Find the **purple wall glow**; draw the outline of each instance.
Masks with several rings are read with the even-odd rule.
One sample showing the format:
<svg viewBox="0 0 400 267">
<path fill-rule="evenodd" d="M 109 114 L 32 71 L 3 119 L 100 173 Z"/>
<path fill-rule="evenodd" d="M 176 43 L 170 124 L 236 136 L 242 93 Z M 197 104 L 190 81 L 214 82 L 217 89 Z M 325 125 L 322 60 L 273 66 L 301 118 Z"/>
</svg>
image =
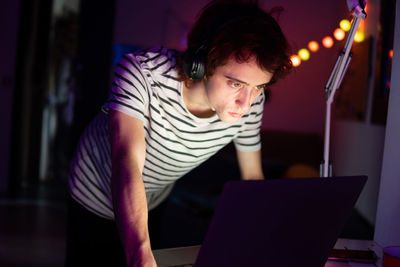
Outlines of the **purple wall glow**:
<svg viewBox="0 0 400 267">
<path fill-rule="evenodd" d="M 318 52 L 312 53 L 309 60 L 303 62 L 299 67 L 295 68 L 292 74 L 272 88 L 271 93 L 271 101 L 266 104 L 263 122 L 263 129 L 268 130 L 277 130 L 295 132 L 304 132 L 319 133 L 323 134 L 324 128 L 325 100 L 324 88 L 337 57 L 339 51 L 344 45 L 344 41 L 335 44 L 332 48 L 328 49 L 321 46 Z M 292 46 L 294 53 L 302 48 L 306 48 L 308 42 L 314 40 L 319 42 L 327 35 L 331 35 L 341 19 L 347 18 L 349 14 L 345 1 L 320 1 L 316 0 L 298 1 L 291 0 L 282 2 L 277 0 L 265 2 L 265 8 L 276 6 L 282 6 L 284 11 L 278 21 Z"/>
</svg>

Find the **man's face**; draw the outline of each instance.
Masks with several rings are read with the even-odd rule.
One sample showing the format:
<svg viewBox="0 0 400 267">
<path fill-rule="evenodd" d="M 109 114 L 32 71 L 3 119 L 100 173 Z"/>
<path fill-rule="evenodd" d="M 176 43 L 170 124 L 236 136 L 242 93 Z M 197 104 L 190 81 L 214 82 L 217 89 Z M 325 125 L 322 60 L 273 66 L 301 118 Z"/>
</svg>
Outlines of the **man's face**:
<svg viewBox="0 0 400 267">
<path fill-rule="evenodd" d="M 253 56 L 248 62 L 239 63 L 232 57 L 225 65 L 217 67 L 213 75 L 207 78 L 205 85 L 209 104 L 215 111 L 221 120 L 227 123 L 233 123 L 240 119 L 245 114 L 249 111 L 251 105 L 262 92 L 267 83 L 271 80 L 273 74 L 267 71 L 262 70 L 257 64 L 256 60 Z"/>
</svg>

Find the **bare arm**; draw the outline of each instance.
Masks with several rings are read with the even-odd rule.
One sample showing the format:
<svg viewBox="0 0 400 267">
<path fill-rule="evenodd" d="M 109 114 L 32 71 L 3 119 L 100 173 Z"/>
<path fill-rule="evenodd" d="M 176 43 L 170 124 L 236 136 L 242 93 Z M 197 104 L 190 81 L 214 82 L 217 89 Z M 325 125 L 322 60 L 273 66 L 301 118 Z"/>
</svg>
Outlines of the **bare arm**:
<svg viewBox="0 0 400 267">
<path fill-rule="evenodd" d="M 148 219 L 148 213 L 146 196 L 142 176 L 145 158 L 145 144 L 143 124 L 140 120 L 127 115 L 118 111 L 110 110 L 109 119 L 111 149 L 112 169 L 112 174 L 111 185 L 115 218 L 119 233 L 125 252 L 127 262 L 127 266 L 156 266 L 154 258 L 151 249 L 147 223 Z"/>
<path fill-rule="evenodd" d="M 261 154 L 261 150 L 259 150 L 255 152 L 245 152 L 238 150 L 236 150 L 241 174 L 241 178 L 244 180 L 259 180 L 264 179 L 262 168 Z"/>
</svg>

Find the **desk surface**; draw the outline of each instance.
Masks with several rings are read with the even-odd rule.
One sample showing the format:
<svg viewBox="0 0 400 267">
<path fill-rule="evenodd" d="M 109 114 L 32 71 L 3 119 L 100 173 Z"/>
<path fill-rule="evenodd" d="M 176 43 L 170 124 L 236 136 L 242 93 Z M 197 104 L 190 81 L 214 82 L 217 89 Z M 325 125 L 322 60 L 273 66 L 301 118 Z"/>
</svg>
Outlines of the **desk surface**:
<svg viewBox="0 0 400 267">
<path fill-rule="evenodd" d="M 167 249 L 155 250 L 153 252 L 158 265 L 158 267 L 172 266 L 189 265 L 194 264 L 200 249 L 200 246 L 192 246 L 188 247 L 172 248 Z M 346 262 L 328 261 L 324 267 L 370 267 L 374 266 L 381 267 L 382 263 L 382 249 L 374 241 L 366 240 L 338 239 L 335 245 L 335 248 L 340 249 L 346 248 L 347 249 L 368 250 L 369 249 L 374 251 L 379 258 L 375 265 L 373 264 L 358 263 L 352 262 Z"/>
</svg>

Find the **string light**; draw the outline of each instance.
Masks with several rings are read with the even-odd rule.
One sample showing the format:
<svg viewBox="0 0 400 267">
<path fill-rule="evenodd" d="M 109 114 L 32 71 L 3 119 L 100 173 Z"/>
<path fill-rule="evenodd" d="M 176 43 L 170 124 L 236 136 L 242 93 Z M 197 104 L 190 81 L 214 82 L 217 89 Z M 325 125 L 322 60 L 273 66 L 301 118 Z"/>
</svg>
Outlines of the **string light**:
<svg viewBox="0 0 400 267">
<path fill-rule="evenodd" d="M 341 20 L 339 24 L 341 29 L 346 32 L 350 30 L 351 26 L 351 24 L 349 20 L 345 19 Z"/>
<path fill-rule="evenodd" d="M 310 51 L 316 53 L 319 49 L 320 44 L 316 41 L 310 41 L 307 46 L 308 49 L 304 48 L 300 49 L 296 55 L 291 56 L 292 65 L 295 67 L 299 66 L 301 63 L 301 61 L 307 61 L 310 57 Z M 342 19 L 339 24 L 340 28 L 335 29 L 333 33 L 334 38 L 339 41 L 343 41 L 347 33 L 351 28 L 352 22 L 347 19 Z M 364 21 L 361 21 L 358 30 L 355 35 L 354 40 L 356 42 L 361 42 L 365 40 L 364 31 Z M 332 48 L 334 44 L 334 40 L 331 36 L 327 36 L 322 39 L 321 44 L 326 48 Z M 391 58 L 393 57 L 393 53 L 392 49 L 389 53 L 389 57 Z"/>
<path fill-rule="evenodd" d="M 392 59 L 393 57 L 393 50 L 392 48 L 389 52 L 389 58 Z"/>
<path fill-rule="evenodd" d="M 331 48 L 333 46 L 334 42 L 332 38 L 333 37 L 327 36 L 322 39 L 322 43 L 325 48 Z"/>
<path fill-rule="evenodd" d="M 307 49 L 303 48 L 304 49 L 300 49 L 298 53 L 298 57 L 299 56 L 301 60 L 305 61 L 309 59 L 310 55 L 310 53 Z"/>
<path fill-rule="evenodd" d="M 319 46 L 318 42 L 314 41 L 310 41 L 308 44 L 308 47 L 311 52 L 317 52 L 319 50 Z"/>
<path fill-rule="evenodd" d="M 342 29 L 338 28 L 334 31 L 334 36 L 336 40 L 340 41 L 344 39 L 345 37 L 345 33 Z"/>
<path fill-rule="evenodd" d="M 297 55 L 292 55 L 290 58 L 290 59 L 292 62 L 293 67 L 296 67 L 300 65 L 301 64 L 301 60 L 299 56 Z"/>
<path fill-rule="evenodd" d="M 360 43 L 358 42 L 362 42 L 364 39 L 364 33 L 362 32 L 357 31 L 354 38 L 354 41 Z"/>
<path fill-rule="evenodd" d="M 364 32 L 365 24 L 365 20 L 361 20 L 359 23 L 359 27 L 358 27 L 357 31 Z"/>
</svg>

